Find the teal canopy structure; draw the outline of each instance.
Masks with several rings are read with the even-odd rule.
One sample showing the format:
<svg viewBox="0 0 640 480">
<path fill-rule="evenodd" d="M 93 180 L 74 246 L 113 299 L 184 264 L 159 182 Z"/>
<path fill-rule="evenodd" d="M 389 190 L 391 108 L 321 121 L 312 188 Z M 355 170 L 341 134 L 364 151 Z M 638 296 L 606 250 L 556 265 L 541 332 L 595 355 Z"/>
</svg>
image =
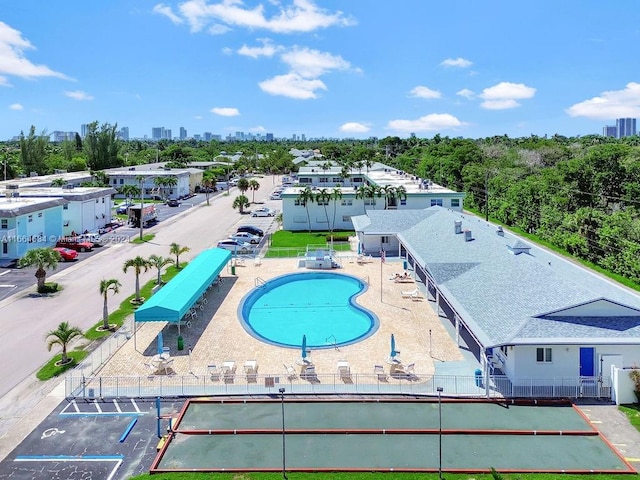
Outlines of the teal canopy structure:
<svg viewBox="0 0 640 480">
<path fill-rule="evenodd" d="M 220 273 L 231 257 L 231 252 L 220 248 L 215 248 L 204 251 L 194 259 L 182 270 L 147 301 L 135 311 L 135 322 L 153 322 L 162 321 L 178 323 L 212 283 Z"/>
</svg>

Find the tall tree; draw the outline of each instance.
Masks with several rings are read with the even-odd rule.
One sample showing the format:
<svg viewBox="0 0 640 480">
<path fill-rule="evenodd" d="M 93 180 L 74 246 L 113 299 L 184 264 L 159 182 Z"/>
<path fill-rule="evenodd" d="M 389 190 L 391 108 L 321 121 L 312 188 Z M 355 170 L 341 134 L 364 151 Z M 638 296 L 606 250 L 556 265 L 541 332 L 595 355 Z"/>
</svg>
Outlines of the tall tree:
<svg viewBox="0 0 640 480">
<path fill-rule="evenodd" d="M 327 228 L 331 231 L 331 227 L 329 223 L 329 219 L 328 212 L 327 208 L 328 204 L 332 197 L 330 192 L 326 188 L 322 188 L 316 193 L 315 200 L 317 204 L 323 206 L 327 223 Z"/>
<path fill-rule="evenodd" d="M 113 278 L 108 280 L 102 279 L 99 286 L 99 291 L 103 298 L 103 321 L 102 330 L 110 330 L 110 326 L 108 322 L 108 295 L 110 291 L 115 296 L 119 291 L 121 284 L 118 280 Z"/>
<path fill-rule="evenodd" d="M 133 268 L 135 275 L 135 297 L 134 302 L 139 304 L 143 301 L 140 296 L 140 284 L 139 277 L 142 272 L 146 272 L 149 268 L 149 264 L 147 260 L 140 256 L 128 260 L 124 263 L 123 268 L 124 274 L 131 268 Z"/>
<path fill-rule="evenodd" d="M 62 350 L 59 365 L 66 365 L 74 360 L 68 357 L 67 350 L 69 343 L 75 338 L 83 335 L 82 331 L 77 327 L 72 326 L 67 322 L 61 322 L 55 330 L 48 331 L 45 335 L 45 340 L 48 340 L 47 349 L 51 352 L 52 347 L 56 345 L 60 346 Z"/>
<path fill-rule="evenodd" d="M 310 218 L 308 205 L 314 201 L 315 196 L 313 190 L 307 185 L 299 194 L 297 199 L 305 208 L 308 221 L 308 229 L 310 233 L 311 231 Z"/>
<path fill-rule="evenodd" d="M 47 146 L 49 142 L 49 137 L 44 130 L 40 135 L 35 135 L 35 126 L 31 126 L 27 138 L 21 131 L 20 138 L 20 158 L 23 170 L 26 175 L 30 175 L 31 171 L 39 174 L 43 174 L 45 169 L 45 160 L 47 156 Z"/>
<path fill-rule="evenodd" d="M 84 142 L 84 149 L 87 159 L 87 165 L 93 171 L 122 166 L 123 162 L 118 156 L 120 149 L 120 141 L 117 134 L 117 124 L 113 125 L 106 123 L 98 127 L 98 121 L 88 124 L 87 132 Z"/>
<path fill-rule="evenodd" d="M 335 221 L 337 206 L 338 202 L 342 199 L 343 194 L 342 193 L 342 189 L 337 187 L 332 190 L 331 195 L 331 199 L 333 202 L 334 209 L 333 210 L 333 221 L 331 227 L 331 231 L 332 233 L 335 229 Z"/>
<path fill-rule="evenodd" d="M 244 195 L 238 195 L 234 200 L 233 205 L 232 203 L 232 208 L 236 209 L 237 208 L 238 209 L 240 214 L 244 214 L 244 209 L 250 207 L 250 203 L 248 198 Z"/>
<path fill-rule="evenodd" d="M 244 195 L 247 190 L 249 190 L 249 182 L 245 177 L 238 179 L 237 186 L 242 195 Z"/>
<path fill-rule="evenodd" d="M 252 178 L 249 182 L 249 188 L 252 192 L 252 203 L 255 203 L 255 193 L 260 187 L 260 185 L 258 181 Z"/>
<path fill-rule="evenodd" d="M 38 293 L 43 293 L 45 290 L 45 282 L 48 269 L 55 270 L 61 258 L 60 254 L 52 249 L 43 247 L 29 250 L 19 261 L 19 265 L 22 267 L 37 267 L 35 274 L 37 281 L 37 289 Z"/>
</svg>

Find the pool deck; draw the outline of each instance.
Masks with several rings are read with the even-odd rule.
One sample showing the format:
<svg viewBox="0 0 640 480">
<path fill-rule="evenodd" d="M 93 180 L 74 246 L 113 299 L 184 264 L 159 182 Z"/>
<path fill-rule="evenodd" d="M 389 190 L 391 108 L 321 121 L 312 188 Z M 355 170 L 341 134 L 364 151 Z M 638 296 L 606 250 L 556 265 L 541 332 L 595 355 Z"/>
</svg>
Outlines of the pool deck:
<svg viewBox="0 0 640 480">
<path fill-rule="evenodd" d="M 103 376 L 145 376 L 149 374 L 148 364 L 157 352 L 157 334 L 162 331 L 165 345 L 170 347 L 173 360 L 172 369 L 177 375 L 206 374 L 208 365 L 234 361 L 238 373 L 242 373 L 244 362 L 252 360 L 257 362 L 259 375 L 286 373 L 283 364 L 296 366 L 300 358 L 300 349 L 280 347 L 261 342 L 247 333 L 238 318 L 237 311 L 241 299 L 261 280 L 267 280 L 283 274 L 310 270 L 297 268 L 297 259 L 265 259 L 258 265 L 248 258 L 244 266 L 236 266 L 234 276 L 227 268 L 221 275 L 224 279 L 220 289 L 214 288 L 207 294 L 208 302 L 190 327 L 183 326 L 181 331 L 184 341 L 184 350 L 177 351 L 177 327 L 163 322 L 140 324 L 135 337 L 122 346 L 97 374 Z M 449 320 L 437 316 L 432 303 L 424 297 L 418 301 L 402 297 L 401 292 L 415 289 L 416 283 L 397 283 L 389 279 L 397 272 L 402 272 L 402 263 L 388 259 L 383 265 L 378 258 L 366 263 L 357 263 L 355 254 L 342 259 L 342 268 L 331 271 L 360 277 L 369 285 L 367 290 L 356 299 L 357 303 L 374 312 L 381 322 L 378 331 L 363 341 L 338 348 L 314 349 L 309 356 L 318 374 L 338 374 L 337 362 L 346 360 L 350 364 L 351 374 L 374 374 L 374 365 L 381 364 L 388 370 L 387 360 L 390 352 L 390 335 L 394 333 L 400 361 L 405 365 L 414 363 L 416 375 L 430 375 L 435 373 L 435 362 L 457 361 L 465 360 L 443 323 Z M 469 375 L 473 374 L 474 366 L 469 364 Z M 191 356 L 187 354 L 189 344 L 192 348 Z"/>
</svg>

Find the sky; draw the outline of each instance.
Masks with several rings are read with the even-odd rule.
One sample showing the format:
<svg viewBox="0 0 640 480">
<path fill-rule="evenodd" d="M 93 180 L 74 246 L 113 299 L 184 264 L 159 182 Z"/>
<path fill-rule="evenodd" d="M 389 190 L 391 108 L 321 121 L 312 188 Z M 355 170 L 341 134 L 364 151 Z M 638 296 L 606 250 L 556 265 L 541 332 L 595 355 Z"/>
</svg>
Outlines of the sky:
<svg viewBox="0 0 640 480">
<path fill-rule="evenodd" d="M 93 122 L 128 127 L 131 138 L 151 137 L 152 127 L 170 128 L 175 138 L 183 126 L 190 136 L 207 132 L 224 137 L 239 131 L 259 135 L 271 133 L 277 138 L 359 138 L 398 136 L 479 138 L 505 134 L 511 137 L 601 134 L 603 125 L 614 125 L 617 117 L 640 117 L 640 62 L 636 59 L 640 37 L 640 11 L 636 0 L 538 0 L 531 2 L 508 0 L 195 0 L 178 1 L 118 0 L 67 0 L 63 2 L 24 0 L 4 2 L 0 11 L 0 142 L 35 127 L 37 132 L 80 131 L 81 124 Z"/>
</svg>

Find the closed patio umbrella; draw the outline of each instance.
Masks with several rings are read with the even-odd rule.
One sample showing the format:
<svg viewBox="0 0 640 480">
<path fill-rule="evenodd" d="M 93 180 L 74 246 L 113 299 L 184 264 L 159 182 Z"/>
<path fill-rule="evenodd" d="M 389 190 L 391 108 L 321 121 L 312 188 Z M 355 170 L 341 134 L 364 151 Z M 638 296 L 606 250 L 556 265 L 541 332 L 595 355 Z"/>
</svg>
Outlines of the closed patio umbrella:
<svg viewBox="0 0 640 480">
<path fill-rule="evenodd" d="M 158 354 L 162 354 L 163 352 L 163 336 L 162 332 L 159 332 L 157 338 L 157 352 Z"/>
<path fill-rule="evenodd" d="M 391 345 L 390 358 L 394 360 L 398 353 L 396 350 L 395 339 L 394 334 L 391 334 Z"/>
<path fill-rule="evenodd" d="M 307 354 L 307 347 L 306 349 L 307 344 L 306 335 L 303 335 L 302 339 L 301 352 L 301 356 L 304 362 L 305 358 L 306 360 Z"/>
</svg>

